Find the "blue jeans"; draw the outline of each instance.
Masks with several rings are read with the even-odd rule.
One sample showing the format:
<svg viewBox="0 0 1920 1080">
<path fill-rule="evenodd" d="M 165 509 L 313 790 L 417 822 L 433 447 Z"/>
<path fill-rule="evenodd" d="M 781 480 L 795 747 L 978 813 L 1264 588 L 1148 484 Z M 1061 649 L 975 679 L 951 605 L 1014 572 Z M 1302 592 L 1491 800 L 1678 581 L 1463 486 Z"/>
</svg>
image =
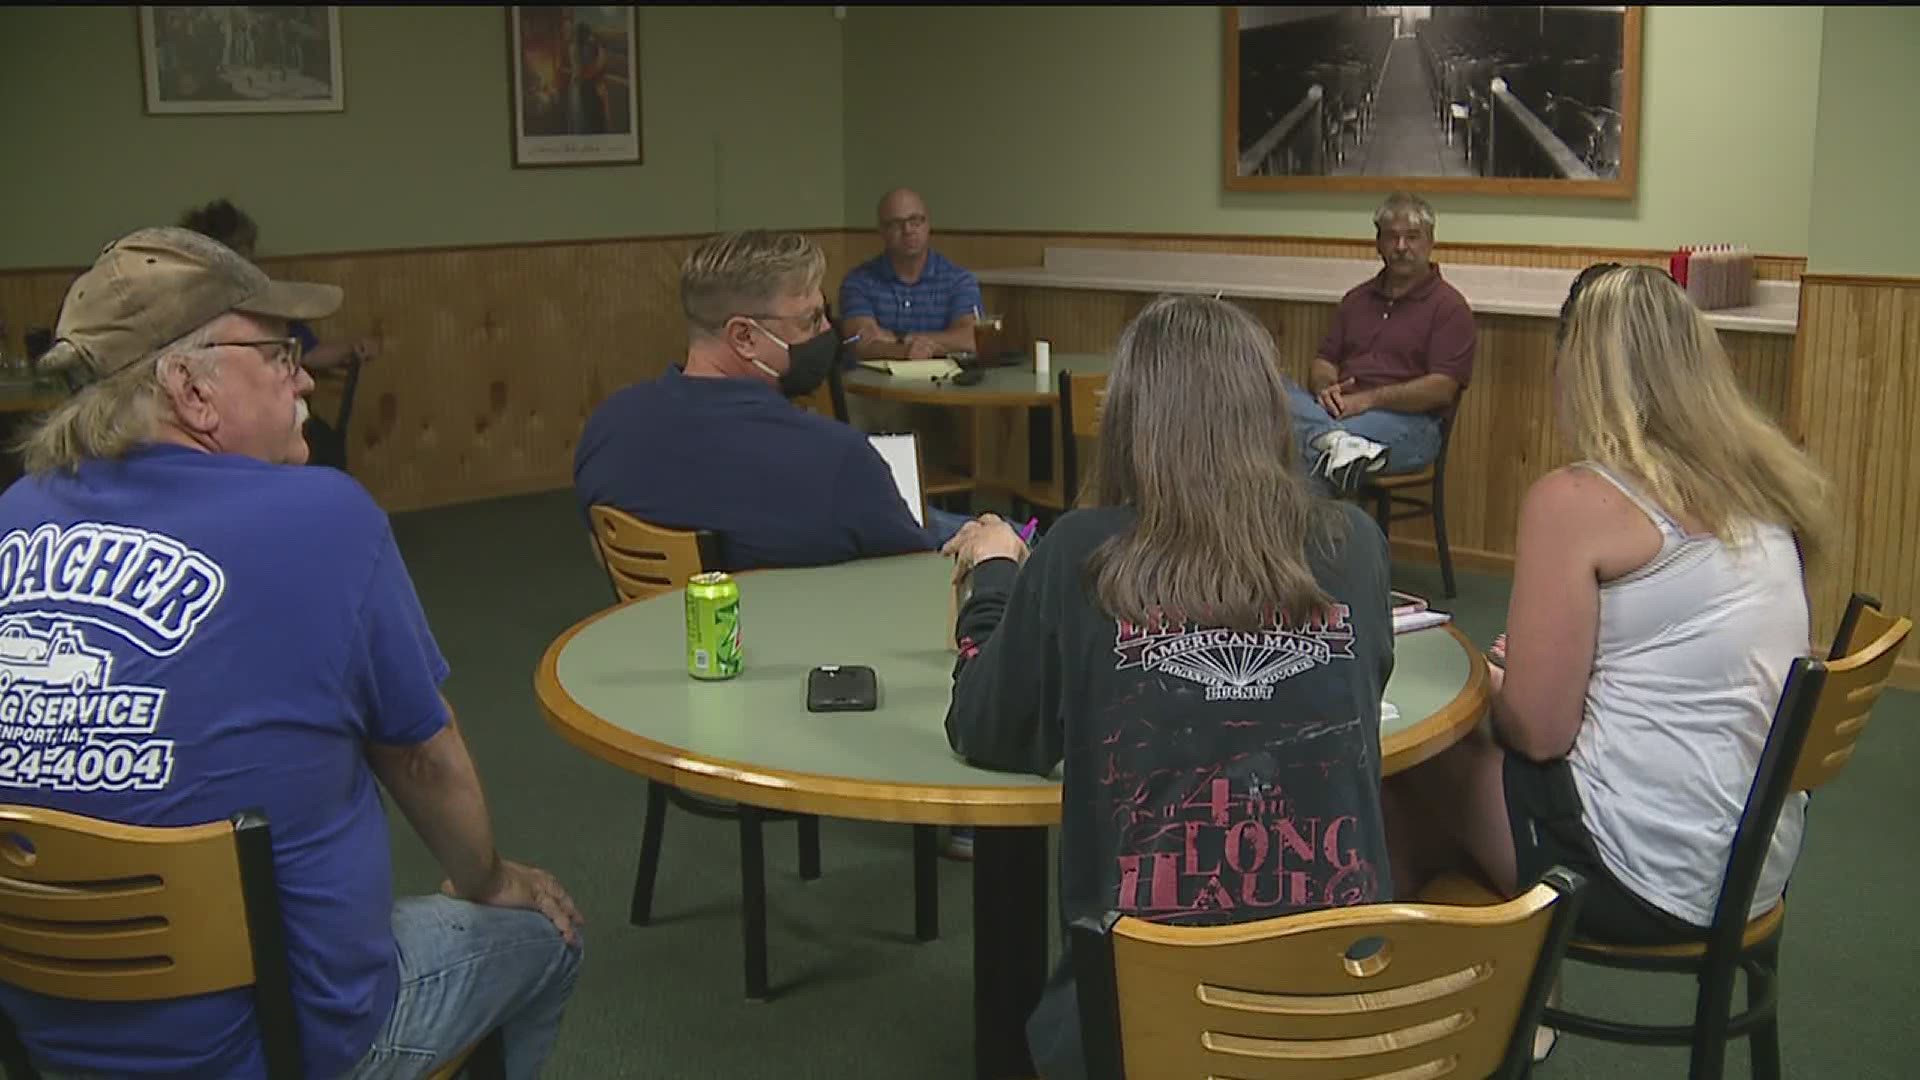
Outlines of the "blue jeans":
<svg viewBox="0 0 1920 1080">
<path fill-rule="evenodd" d="M 969 515 L 956 513 L 929 506 L 926 509 L 926 531 L 936 546 L 942 546 L 949 540 L 969 521 L 974 519 Z"/>
<path fill-rule="evenodd" d="M 1288 387 L 1289 403 L 1295 434 L 1306 470 L 1312 476 L 1322 452 L 1313 446 L 1313 441 L 1328 431 L 1338 429 L 1386 446 L 1388 453 L 1387 473 L 1411 472 L 1430 464 L 1438 454 L 1440 444 L 1439 419 L 1431 414 L 1414 414 L 1374 409 L 1347 418 L 1335 418 L 1326 412 L 1312 393 L 1289 380 Z"/>
<path fill-rule="evenodd" d="M 573 990 L 582 950 L 566 945 L 550 921 L 536 911 L 488 907 L 436 895 L 397 900 L 390 918 L 399 958 L 400 987 L 393 1009 L 365 1055 L 344 1080 L 414 1080 L 500 1027 L 508 1080 L 536 1078 L 555 1041 L 563 1010 Z M 92 1075 L 41 1070 L 43 1080 L 106 1080 Z"/>
<path fill-rule="evenodd" d="M 405 1080 L 426 1075 L 436 1062 L 442 1062 L 501 1027 L 508 1080 L 537 1077 L 554 1044 L 564 1008 L 574 988 L 582 949 L 565 943 L 550 920 L 536 911 L 488 907 L 437 895 L 400 899 L 393 910 L 392 925 L 399 955 L 400 989 L 394 1008 L 366 1055 L 348 1076 L 353 1080 Z"/>
</svg>

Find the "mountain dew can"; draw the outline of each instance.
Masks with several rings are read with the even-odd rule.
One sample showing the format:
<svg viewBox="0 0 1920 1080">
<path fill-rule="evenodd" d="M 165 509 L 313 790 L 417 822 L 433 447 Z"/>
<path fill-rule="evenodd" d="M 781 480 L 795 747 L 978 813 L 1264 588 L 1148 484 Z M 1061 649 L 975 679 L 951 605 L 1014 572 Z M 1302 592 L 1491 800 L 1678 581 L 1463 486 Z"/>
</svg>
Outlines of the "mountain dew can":
<svg viewBox="0 0 1920 1080">
<path fill-rule="evenodd" d="M 685 591 L 686 599 L 688 666 L 691 677 L 706 680 L 724 680 L 737 676 L 743 667 L 738 586 L 728 573 L 710 572 L 691 576 Z"/>
</svg>

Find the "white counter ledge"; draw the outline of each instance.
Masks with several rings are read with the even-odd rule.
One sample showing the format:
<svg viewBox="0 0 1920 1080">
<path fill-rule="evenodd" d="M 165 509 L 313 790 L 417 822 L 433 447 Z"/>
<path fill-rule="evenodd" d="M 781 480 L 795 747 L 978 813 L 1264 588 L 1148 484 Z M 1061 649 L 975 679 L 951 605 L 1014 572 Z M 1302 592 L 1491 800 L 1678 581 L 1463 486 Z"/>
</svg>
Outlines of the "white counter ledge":
<svg viewBox="0 0 1920 1080">
<path fill-rule="evenodd" d="M 1042 267 L 977 270 L 982 285 L 994 285 L 1132 292 L 1220 293 L 1228 297 L 1335 303 L 1351 288 L 1379 271 L 1378 260 L 1105 249 L 1047 248 Z M 1444 278 L 1462 292 L 1476 313 L 1554 318 L 1577 271 L 1442 263 Z M 1718 329 L 1742 332 L 1793 335 L 1797 328 L 1799 283 L 1757 280 L 1754 290 L 1755 305 L 1707 312 L 1708 321 Z"/>
</svg>

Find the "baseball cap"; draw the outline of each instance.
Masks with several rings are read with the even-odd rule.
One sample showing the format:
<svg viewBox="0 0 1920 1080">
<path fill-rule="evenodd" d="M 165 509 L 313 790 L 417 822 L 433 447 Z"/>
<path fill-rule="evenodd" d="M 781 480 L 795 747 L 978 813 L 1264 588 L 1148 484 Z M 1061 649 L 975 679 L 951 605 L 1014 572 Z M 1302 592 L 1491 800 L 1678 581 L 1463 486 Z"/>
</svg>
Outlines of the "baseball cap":
<svg viewBox="0 0 1920 1080">
<path fill-rule="evenodd" d="M 229 311 L 289 319 L 317 319 L 334 313 L 343 300 L 339 286 L 272 281 L 255 265 L 215 240 L 181 227 L 142 228 L 105 246 L 93 265 L 71 285 L 62 304 L 52 345 L 39 361 L 40 368 L 65 372 L 83 384 L 112 375 Z"/>
</svg>

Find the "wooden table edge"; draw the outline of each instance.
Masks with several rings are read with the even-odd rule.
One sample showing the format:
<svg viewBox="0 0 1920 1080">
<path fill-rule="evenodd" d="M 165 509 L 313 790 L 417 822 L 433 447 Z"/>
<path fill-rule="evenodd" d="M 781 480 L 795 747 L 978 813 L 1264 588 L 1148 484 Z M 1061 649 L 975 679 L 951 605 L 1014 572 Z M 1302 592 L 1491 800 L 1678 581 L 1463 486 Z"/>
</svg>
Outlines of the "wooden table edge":
<svg viewBox="0 0 1920 1080">
<path fill-rule="evenodd" d="M 548 647 L 535 671 L 535 691 L 544 717 L 562 738 L 593 757 L 693 793 L 764 808 L 867 821 L 916 824 L 994 826 L 1045 826 L 1059 823 L 1062 792 L 1058 784 L 1016 787 L 896 784 L 782 770 L 698 755 L 644 737 L 605 721 L 573 700 L 557 680 L 557 656 L 574 636 L 624 605 L 605 609 L 569 628 Z"/>
<path fill-rule="evenodd" d="M 1445 706 L 1421 721 L 1382 739 L 1382 776 L 1391 776 L 1425 762 L 1455 744 L 1480 721 L 1490 701 L 1490 684 L 1485 657 L 1456 625 L 1450 622 L 1443 627 L 1466 652 L 1471 667 L 1467 682 Z"/>
<path fill-rule="evenodd" d="M 842 382 L 846 393 L 889 400 L 949 407 L 1049 407 L 1057 404 L 1057 389 L 1046 391 L 968 390 L 964 392 L 934 390 L 930 387 L 908 386 L 884 386 L 847 380 Z"/>
</svg>

